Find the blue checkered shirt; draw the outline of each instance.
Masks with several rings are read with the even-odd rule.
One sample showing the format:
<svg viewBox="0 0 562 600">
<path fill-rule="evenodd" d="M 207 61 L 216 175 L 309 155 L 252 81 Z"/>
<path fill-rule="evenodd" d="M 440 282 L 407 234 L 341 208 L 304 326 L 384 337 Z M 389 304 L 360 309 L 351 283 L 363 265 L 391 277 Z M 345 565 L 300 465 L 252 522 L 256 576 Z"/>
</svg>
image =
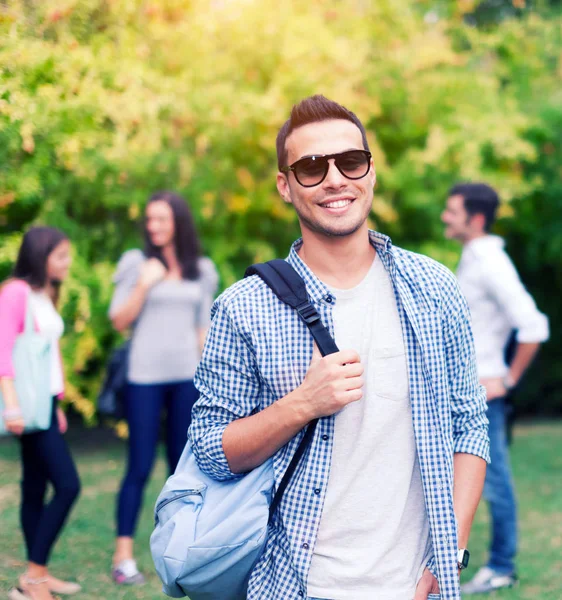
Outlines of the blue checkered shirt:
<svg viewBox="0 0 562 600">
<path fill-rule="evenodd" d="M 442 600 L 460 600 L 457 566 L 457 531 L 453 505 L 453 453 L 470 453 L 489 461 L 485 392 L 478 384 L 469 312 L 454 276 L 444 267 L 431 259 L 393 246 L 389 238 L 371 231 L 370 238 L 393 283 L 407 352 L 412 417 L 434 553 L 428 567 L 438 577 Z M 195 406 L 189 435 L 199 468 L 218 481 L 240 476 L 231 472 L 222 445 L 223 432 L 232 421 L 262 410 L 301 385 L 310 363 L 313 349 L 312 337 L 296 313 L 280 301 L 259 277 L 253 276 L 236 283 L 224 292 L 214 304 L 212 323 L 195 380 L 201 395 Z M 307 597 L 307 580 L 330 472 L 335 416 L 320 419 L 309 451 L 296 470 L 270 527 L 266 548 L 250 577 L 247 600 L 296 600 Z M 332 313 L 335 299 L 298 256 L 300 240 L 293 245 L 288 260 L 304 280 L 311 300 L 329 331 L 334 333 Z M 302 437 L 302 432 L 273 455 L 275 480 L 278 485 Z"/>
</svg>

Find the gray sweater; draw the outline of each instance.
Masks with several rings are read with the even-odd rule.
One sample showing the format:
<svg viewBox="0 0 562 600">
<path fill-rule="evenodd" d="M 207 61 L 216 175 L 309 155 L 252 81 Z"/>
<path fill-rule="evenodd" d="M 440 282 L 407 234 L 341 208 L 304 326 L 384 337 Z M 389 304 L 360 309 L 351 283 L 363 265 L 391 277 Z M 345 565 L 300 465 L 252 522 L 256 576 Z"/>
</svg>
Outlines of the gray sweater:
<svg viewBox="0 0 562 600">
<path fill-rule="evenodd" d="M 167 383 L 193 379 L 200 356 L 197 331 L 210 325 L 210 311 L 217 288 L 218 276 L 213 262 L 208 258 L 201 258 L 199 262 L 200 276 L 197 280 L 163 280 L 150 289 L 140 314 L 133 325 L 128 372 L 128 379 L 131 383 L 144 384 Z M 121 257 L 114 276 L 115 288 L 109 311 L 110 316 L 127 300 L 137 282 L 142 264 L 145 258 L 141 250 L 130 250 Z"/>
</svg>

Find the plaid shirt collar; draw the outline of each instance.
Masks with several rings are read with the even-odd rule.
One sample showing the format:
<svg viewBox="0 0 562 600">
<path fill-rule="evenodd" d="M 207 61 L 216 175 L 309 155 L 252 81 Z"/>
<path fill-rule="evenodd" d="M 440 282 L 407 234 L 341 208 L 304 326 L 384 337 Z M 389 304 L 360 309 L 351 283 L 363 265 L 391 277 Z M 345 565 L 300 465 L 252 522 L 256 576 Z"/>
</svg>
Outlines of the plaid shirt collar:
<svg viewBox="0 0 562 600">
<path fill-rule="evenodd" d="M 321 282 L 300 257 L 298 253 L 302 247 L 303 243 L 302 237 L 293 243 L 287 260 L 304 280 L 310 297 L 313 303 L 324 299 L 329 295 L 329 291 L 326 285 Z M 389 237 L 369 229 L 369 237 L 371 243 L 381 258 L 385 268 L 389 269 L 389 262 L 386 255 L 392 255 L 392 243 Z"/>
</svg>

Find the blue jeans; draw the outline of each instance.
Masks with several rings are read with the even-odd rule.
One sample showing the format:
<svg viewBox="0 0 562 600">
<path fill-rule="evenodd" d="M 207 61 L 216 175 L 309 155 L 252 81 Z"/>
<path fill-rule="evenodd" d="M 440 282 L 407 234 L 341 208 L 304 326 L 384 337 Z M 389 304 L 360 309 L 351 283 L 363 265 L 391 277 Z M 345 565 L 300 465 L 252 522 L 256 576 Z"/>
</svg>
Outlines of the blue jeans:
<svg viewBox="0 0 562 600">
<path fill-rule="evenodd" d="M 122 484 L 118 500 L 117 515 L 117 528 L 119 536 L 133 536 L 142 502 L 143 492 L 154 462 L 160 430 L 162 409 L 166 405 L 167 413 L 166 441 L 168 466 L 170 474 L 174 472 L 187 440 L 187 433 L 191 420 L 192 407 L 199 395 L 192 380 L 161 384 L 136 384 L 128 383 L 125 394 L 125 412 L 129 428 L 129 448 L 127 472 Z"/>
<path fill-rule="evenodd" d="M 505 402 L 503 398 L 499 398 L 488 402 L 487 415 L 489 422 L 489 430 L 491 463 L 487 469 L 484 490 L 484 497 L 488 501 L 491 516 L 492 534 L 488 567 L 502 574 L 512 574 L 515 570 L 515 557 L 517 549 L 517 514 L 515 494 L 511 471 L 506 432 L 506 413 Z"/>
</svg>

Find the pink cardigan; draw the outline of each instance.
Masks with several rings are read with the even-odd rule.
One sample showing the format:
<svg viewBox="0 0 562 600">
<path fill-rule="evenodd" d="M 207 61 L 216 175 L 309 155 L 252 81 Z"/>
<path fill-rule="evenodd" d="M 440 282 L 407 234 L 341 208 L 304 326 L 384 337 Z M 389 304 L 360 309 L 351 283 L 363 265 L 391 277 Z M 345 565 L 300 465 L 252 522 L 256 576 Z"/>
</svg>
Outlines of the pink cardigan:
<svg viewBox="0 0 562 600">
<path fill-rule="evenodd" d="M 13 349 L 17 336 L 24 332 L 27 302 L 30 291 L 30 286 L 24 281 L 16 279 L 4 285 L 0 292 L 0 377 L 6 377 L 13 378 L 15 374 L 12 358 Z M 35 327 L 38 332 L 39 328 L 35 321 Z M 58 396 L 60 398 L 65 394 L 63 393 Z"/>
</svg>

